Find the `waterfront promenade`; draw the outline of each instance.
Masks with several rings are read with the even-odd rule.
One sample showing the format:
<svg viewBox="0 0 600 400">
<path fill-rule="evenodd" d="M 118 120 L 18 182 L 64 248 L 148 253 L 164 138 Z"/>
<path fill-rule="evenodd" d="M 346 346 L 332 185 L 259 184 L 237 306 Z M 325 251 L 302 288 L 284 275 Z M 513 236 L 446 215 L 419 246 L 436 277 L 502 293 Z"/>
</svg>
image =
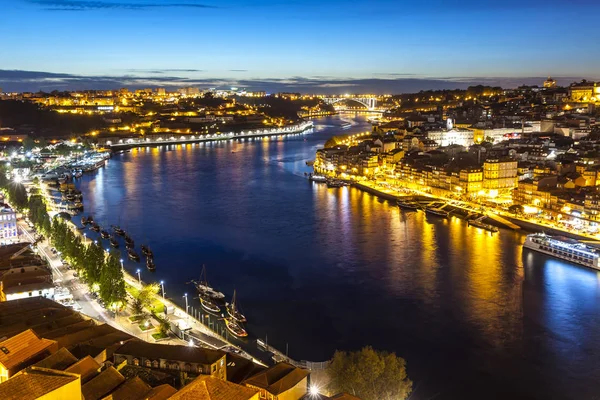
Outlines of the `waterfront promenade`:
<svg viewBox="0 0 600 400">
<path fill-rule="evenodd" d="M 528 231 L 541 231 L 552 234 L 560 234 L 586 241 L 600 241 L 600 233 L 594 235 L 572 229 L 567 229 L 550 221 L 539 218 L 529 218 L 511 213 L 505 210 L 498 208 L 449 197 L 436 193 L 425 192 L 414 188 L 409 188 L 401 186 L 395 186 L 387 183 L 367 180 L 361 180 L 359 181 L 353 181 L 353 186 L 359 189 L 367 192 L 384 199 L 394 202 L 405 196 L 416 195 L 431 198 L 432 201 L 437 200 L 447 202 L 453 206 L 485 215 L 504 227 L 510 229 L 524 229 Z"/>
<path fill-rule="evenodd" d="M 313 127 L 313 121 L 305 121 L 300 123 L 283 127 L 267 129 L 262 129 L 214 134 L 183 134 L 171 132 L 163 134 L 149 134 L 142 137 L 113 139 L 115 138 L 99 139 L 98 145 L 104 145 L 115 151 L 138 147 L 177 144 L 183 144 L 238 139 L 256 138 L 281 135 L 300 134 L 310 131 Z"/>
</svg>

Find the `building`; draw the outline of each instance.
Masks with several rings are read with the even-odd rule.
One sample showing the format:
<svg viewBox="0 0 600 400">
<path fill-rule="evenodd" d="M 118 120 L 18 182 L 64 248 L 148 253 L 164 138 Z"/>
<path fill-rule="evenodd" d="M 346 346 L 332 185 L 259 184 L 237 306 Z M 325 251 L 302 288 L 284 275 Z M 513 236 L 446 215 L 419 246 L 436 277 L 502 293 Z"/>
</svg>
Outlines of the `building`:
<svg viewBox="0 0 600 400">
<path fill-rule="evenodd" d="M 310 374 L 308 371 L 295 367 L 287 363 L 283 362 L 275 365 L 243 381 L 243 384 L 251 388 L 259 390 L 260 394 L 260 399 L 277 400 L 298 400 L 307 394 L 308 388 L 308 377 Z"/>
<path fill-rule="evenodd" d="M 259 395 L 259 390 L 229 382 L 207 375 L 201 375 L 172 396 L 169 400 L 260 400 Z"/>
<path fill-rule="evenodd" d="M 179 93 L 184 96 L 197 96 L 201 93 L 200 92 L 199 88 L 195 87 L 185 87 L 177 90 L 178 92 Z"/>
<path fill-rule="evenodd" d="M 31 297 L 39 297 L 53 298 L 55 289 L 53 282 L 52 272 L 46 266 L 30 265 L 22 265 L 19 267 L 14 267 L 0 272 L 0 301 L 7 301 Z"/>
<path fill-rule="evenodd" d="M 517 186 L 517 161 L 510 159 L 487 159 L 483 164 L 483 188 L 489 191 L 494 191 L 498 192 L 512 189 Z"/>
<path fill-rule="evenodd" d="M 0 382 L 4 382 L 21 370 L 45 358 L 57 350 L 57 346 L 55 341 L 42 338 L 39 338 L 33 330 L 28 329 L 20 333 L 1 342 L 0 343 Z"/>
<path fill-rule="evenodd" d="M 0 395 L 3 400 L 62 400 L 66 399 L 79 400 L 82 398 L 81 389 L 81 383 L 79 375 L 55 370 L 37 367 L 32 367 L 18 373 L 12 378 L 7 381 L 0 384 Z"/>
<path fill-rule="evenodd" d="M 543 86 L 545 88 L 555 88 L 557 84 L 557 83 L 553 78 L 549 77 L 548 78 L 548 79 L 544 81 Z"/>
<path fill-rule="evenodd" d="M 114 362 L 117 366 L 122 363 L 149 368 L 176 371 L 181 371 L 198 374 L 212 375 L 226 381 L 226 353 L 222 351 L 195 347 L 176 345 L 167 346 L 159 344 L 149 343 L 137 340 L 131 340 L 114 351 Z"/>
<path fill-rule="evenodd" d="M 580 82 L 572 84 L 569 88 L 569 97 L 571 102 L 590 103 L 600 102 L 600 87 L 596 82 L 592 82 L 584 80 Z"/>
<path fill-rule="evenodd" d="M 427 132 L 427 138 L 436 142 L 439 146 L 444 147 L 452 145 L 459 145 L 469 147 L 474 143 L 474 131 L 466 129 L 452 129 L 445 131 L 433 131 Z"/>
<path fill-rule="evenodd" d="M 17 220 L 15 211 L 7 205 L 0 203 L 0 245 L 2 245 L 16 242 L 18 239 Z"/>
</svg>

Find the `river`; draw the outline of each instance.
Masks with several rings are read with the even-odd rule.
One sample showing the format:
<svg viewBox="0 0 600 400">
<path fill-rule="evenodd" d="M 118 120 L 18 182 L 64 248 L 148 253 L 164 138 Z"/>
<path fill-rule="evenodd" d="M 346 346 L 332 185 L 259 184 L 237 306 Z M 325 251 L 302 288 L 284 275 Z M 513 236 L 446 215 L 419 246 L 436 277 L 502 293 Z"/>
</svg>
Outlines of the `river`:
<svg viewBox="0 0 600 400">
<path fill-rule="evenodd" d="M 268 338 L 268 342 L 297 359 L 320 361 L 330 359 L 335 349 L 354 350 L 366 345 L 395 352 L 407 360 L 409 376 L 415 381 L 412 399 L 494 398 L 595 398 L 600 374 L 600 280 L 597 272 L 522 250 L 523 234 L 507 230 L 491 235 L 454 218 L 447 221 L 413 212 L 402 212 L 394 205 L 353 188 L 329 189 L 324 185 L 307 182 L 305 161 L 314 159 L 316 149 L 334 134 L 366 132 L 371 126 L 360 116 L 317 118 L 314 133 L 286 137 L 142 148 L 114 156 L 106 167 L 79 180 L 86 209 L 102 225 L 121 224 L 139 244 L 148 243 L 156 255 L 157 273 L 142 272 L 142 280 L 165 280 L 166 294 L 183 304 L 183 292 L 194 293 L 193 287 L 185 282 L 198 278 L 205 263 L 210 283 L 230 296 L 236 288 L 240 304 L 249 321 L 247 328 L 254 337 Z M 343 121 L 353 124 L 344 131 L 340 126 Z M 127 263 L 126 267 L 132 271 L 137 267 Z"/>
</svg>

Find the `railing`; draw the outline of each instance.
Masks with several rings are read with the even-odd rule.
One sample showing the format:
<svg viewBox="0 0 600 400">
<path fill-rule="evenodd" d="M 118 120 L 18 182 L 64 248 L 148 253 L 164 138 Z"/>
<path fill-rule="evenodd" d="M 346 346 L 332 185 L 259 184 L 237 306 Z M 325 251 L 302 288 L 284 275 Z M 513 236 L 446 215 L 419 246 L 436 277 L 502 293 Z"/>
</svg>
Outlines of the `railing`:
<svg viewBox="0 0 600 400">
<path fill-rule="evenodd" d="M 258 347 L 263 349 L 274 354 L 273 359 L 277 362 L 284 361 L 299 368 L 306 369 L 312 371 L 325 370 L 329 365 L 331 361 L 317 362 L 306 361 L 306 360 L 297 361 L 289 357 L 281 352 L 275 348 L 269 345 L 260 339 L 257 339 L 257 343 Z"/>
</svg>

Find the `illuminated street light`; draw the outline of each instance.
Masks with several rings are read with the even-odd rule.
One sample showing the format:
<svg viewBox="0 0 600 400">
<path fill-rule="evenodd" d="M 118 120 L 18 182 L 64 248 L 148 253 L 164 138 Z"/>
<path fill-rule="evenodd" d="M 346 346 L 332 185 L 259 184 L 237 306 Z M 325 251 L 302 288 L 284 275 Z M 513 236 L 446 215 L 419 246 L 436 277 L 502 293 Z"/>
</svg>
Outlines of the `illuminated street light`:
<svg viewBox="0 0 600 400">
<path fill-rule="evenodd" d="M 120 259 L 120 262 L 122 270 L 124 269 L 124 263 L 123 265 L 124 260 L 122 259 Z"/>
<path fill-rule="evenodd" d="M 141 286 L 141 271 L 140 269 L 136 269 L 138 270 L 136 271 L 138 276 L 138 282 Z"/>
<path fill-rule="evenodd" d="M 164 301 L 165 298 L 165 295 L 164 282 L 162 279 L 160 282 L 162 295 Z"/>
</svg>

